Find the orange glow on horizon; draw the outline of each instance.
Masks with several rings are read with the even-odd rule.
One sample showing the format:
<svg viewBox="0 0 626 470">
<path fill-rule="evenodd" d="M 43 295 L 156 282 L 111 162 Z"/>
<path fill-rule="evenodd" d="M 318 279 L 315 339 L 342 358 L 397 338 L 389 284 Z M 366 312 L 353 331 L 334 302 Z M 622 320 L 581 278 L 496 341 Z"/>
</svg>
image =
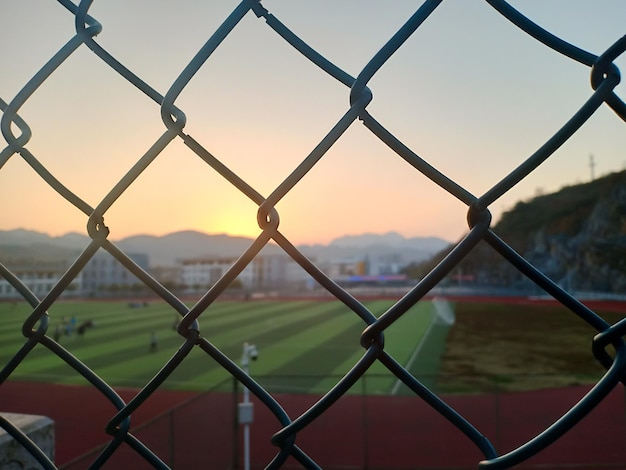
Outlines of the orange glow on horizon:
<svg viewBox="0 0 626 470">
<path fill-rule="evenodd" d="M 255 217 L 247 216 L 245 217 L 236 211 L 220 211 L 220 213 L 215 215 L 211 220 L 204 223 L 198 229 L 210 234 L 226 234 L 232 236 L 240 236 L 250 238 L 257 238 L 261 232 Z"/>
</svg>

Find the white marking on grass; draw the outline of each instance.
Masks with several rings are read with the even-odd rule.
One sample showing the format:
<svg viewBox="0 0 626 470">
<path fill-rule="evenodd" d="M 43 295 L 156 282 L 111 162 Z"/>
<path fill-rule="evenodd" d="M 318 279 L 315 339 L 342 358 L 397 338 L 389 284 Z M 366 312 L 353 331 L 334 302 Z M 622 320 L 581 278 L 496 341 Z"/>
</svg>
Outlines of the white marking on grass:
<svg viewBox="0 0 626 470">
<path fill-rule="evenodd" d="M 434 314 L 420 341 L 408 361 L 404 366 L 406 370 L 410 371 L 421 350 L 425 340 L 433 327 L 434 324 L 438 322 L 445 323 L 446 325 L 450 325 L 454 324 L 454 312 L 450 307 L 448 301 L 439 297 L 435 297 L 431 302 L 431 304 L 434 308 Z M 398 391 L 403 383 L 401 379 L 396 379 L 396 381 L 391 389 L 391 395 L 395 395 Z"/>
<path fill-rule="evenodd" d="M 409 371 L 416 359 L 420 352 L 425 340 L 430 332 L 433 326 L 436 322 L 438 318 L 438 314 L 436 310 L 430 322 L 428 327 L 422 336 L 416 348 L 413 352 L 408 361 L 404 367 L 407 371 Z M 403 382 L 398 378 L 394 384 L 392 388 L 390 393 L 392 396 L 396 395 L 399 389 Z"/>
</svg>

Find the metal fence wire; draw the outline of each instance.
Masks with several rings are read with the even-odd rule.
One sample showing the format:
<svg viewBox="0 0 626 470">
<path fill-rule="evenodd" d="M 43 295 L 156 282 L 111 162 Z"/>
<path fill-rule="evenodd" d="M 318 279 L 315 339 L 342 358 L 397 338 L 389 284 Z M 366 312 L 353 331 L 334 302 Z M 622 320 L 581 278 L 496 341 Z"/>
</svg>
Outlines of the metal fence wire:
<svg viewBox="0 0 626 470">
<path fill-rule="evenodd" d="M 281 429 L 270 439 L 277 452 L 267 468 L 280 468 L 291 455 L 306 468 L 320 467 L 297 443 L 297 435 L 341 398 L 377 360 L 425 402 L 461 430 L 485 457 L 477 466 L 484 469 L 509 468 L 543 451 L 593 410 L 619 383 L 626 384 L 626 318 L 612 325 L 552 281 L 509 246 L 491 228 L 490 206 L 546 160 L 602 107 L 609 106 L 619 118 L 626 121 L 626 104 L 613 92 L 621 77 L 613 62 L 626 50 L 626 36 L 619 39 L 598 56 L 567 42 L 540 27 L 502 0 L 485 0 L 515 26 L 549 48 L 590 69 L 591 85 L 588 99 L 555 134 L 536 151 L 484 194 L 476 196 L 440 171 L 397 138 L 367 110 L 374 97 L 368 85 L 379 70 L 428 19 L 442 1 L 426 0 L 355 77 L 320 54 L 256 0 L 243 0 L 217 28 L 164 93 L 157 91 L 102 47 L 95 38 L 104 26 L 88 13 L 93 1 L 85 0 L 76 5 L 69 0 L 57 0 L 75 19 L 75 35 L 7 102 L 0 100 L 2 133 L 7 145 L 0 153 L 0 169 L 11 157 L 21 156 L 51 188 L 85 215 L 90 242 L 54 287 L 41 299 L 29 291 L 24 280 L 2 264 L 0 273 L 32 307 L 32 312 L 21 328 L 26 340 L 0 371 L 0 384 L 4 382 L 39 343 L 72 367 L 118 409 L 105 427 L 112 439 L 91 465 L 98 469 L 125 443 L 156 468 L 168 467 L 129 430 L 131 415 L 153 394 L 194 348 L 202 350 L 248 389 L 273 414 Z M 558 420 L 536 436 L 506 454 L 500 456 L 488 438 L 437 395 L 415 378 L 386 351 L 383 337 L 386 329 L 433 289 L 482 239 L 520 272 L 598 332 L 593 339 L 593 354 L 606 371 L 588 393 Z M 280 232 L 276 205 L 288 194 L 357 120 L 382 142 L 413 167 L 416 175 L 424 176 L 467 206 L 469 230 L 449 254 L 405 295 L 379 317 L 330 279 Z M 186 115 L 176 104 L 179 95 L 246 15 L 255 15 L 278 36 L 316 66 L 320 74 L 327 74 L 349 89 L 350 103 L 344 114 L 316 146 L 268 196 L 264 196 L 213 155 L 202 142 L 186 132 Z M 289 416 L 277 400 L 211 342 L 211 334 L 201 329 L 202 316 L 261 250 L 272 240 L 331 294 L 363 321 L 363 331 L 356 348 L 363 348 L 363 355 L 332 389 L 300 416 Z M 136 263 L 110 239 L 105 217 L 108 211 L 167 147 L 177 141 L 182 142 L 199 158 L 257 206 L 261 233 L 225 274 L 191 308 Z M 36 90 L 76 52 L 85 47 L 159 108 L 165 131 L 94 207 L 57 179 L 27 147 L 32 135 L 28 124 L 18 113 Z M 113 388 L 53 339 L 48 311 L 100 248 L 108 252 L 182 317 L 178 327 L 180 348 L 130 402 L 123 402 Z M 54 463 L 11 422 L 3 418 L 0 424 L 46 468 L 56 468 Z"/>
</svg>

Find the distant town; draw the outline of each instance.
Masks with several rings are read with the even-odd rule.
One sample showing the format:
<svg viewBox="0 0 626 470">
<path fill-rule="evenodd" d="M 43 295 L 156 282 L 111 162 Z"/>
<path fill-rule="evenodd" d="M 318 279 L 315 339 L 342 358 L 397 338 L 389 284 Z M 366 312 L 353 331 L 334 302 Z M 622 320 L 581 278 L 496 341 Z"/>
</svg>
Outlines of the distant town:
<svg viewBox="0 0 626 470">
<path fill-rule="evenodd" d="M 119 242 L 120 247 L 134 247 L 143 243 L 152 253 L 136 251 L 124 251 L 125 255 L 139 268 L 147 273 L 169 290 L 179 295 L 196 295 L 204 293 L 228 271 L 252 240 L 239 237 L 213 236 L 196 232 L 180 232 L 164 237 L 151 237 L 150 241 L 133 239 Z M 328 246 L 305 246 L 300 248 L 331 280 L 345 287 L 397 287 L 408 286 L 409 278 L 402 272 L 407 265 L 428 259 L 448 245 L 446 241 L 434 238 L 408 239 L 393 233 L 384 235 L 367 235 L 342 238 Z M 22 231 L 22 233 L 0 232 L 0 246 L 13 246 L 11 272 L 34 294 L 39 297 L 46 295 L 74 262 L 79 252 L 71 249 L 72 243 L 46 238 L 33 232 Z M 262 296 L 288 292 L 292 295 L 312 293 L 319 288 L 316 281 L 288 255 L 275 246 L 269 246 L 253 259 L 227 288 L 228 294 L 240 296 Z M 152 294 L 144 283 L 119 261 L 106 251 L 100 249 L 75 277 L 63 294 L 64 298 L 144 298 Z M 22 296 L 7 279 L 0 278 L 0 299 L 16 299 Z M 208 253 L 173 258 L 162 256 L 162 251 L 175 252 L 176 245 L 188 248 L 195 243 L 198 247 L 196 253 Z M 79 239 L 73 233 L 72 244 L 89 241 Z"/>
</svg>

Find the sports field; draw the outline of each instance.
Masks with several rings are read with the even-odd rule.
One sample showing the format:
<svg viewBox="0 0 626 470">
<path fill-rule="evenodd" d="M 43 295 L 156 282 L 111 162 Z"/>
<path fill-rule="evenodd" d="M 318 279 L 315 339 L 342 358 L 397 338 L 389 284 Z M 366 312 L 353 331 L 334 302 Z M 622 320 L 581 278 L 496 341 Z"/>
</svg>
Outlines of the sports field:
<svg viewBox="0 0 626 470">
<path fill-rule="evenodd" d="M 431 372 L 452 381 L 432 388 L 503 451 L 511 450 L 541 433 L 586 394 L 603 371 L 589 352 L 589 342 L 595 331 L 556 303 L 524 299 L 471 299 L 454 304 L 455 323 L 448 333 L 450 319 L 436 309 L 438 302 L 421 302 L 386 331 L 384 348 L 428 386 Z M 245 340 L 259 345 L 260 358 L 251 365 L 251 373 L 271 392 L 304 392 L 275 394 L 292 417 L 298 416 L 334 384 L 363 353 L 358 341 L 364 324 L 340 302 L 306 301 L 217 302 L 200 317 L 201 333 L 237 362 Z M 325 468 L 453 468 L 474 468 L 482 457 L 464 436 L 417 396 L 389 397 L 390 393 L 404 396 L 406 391 L 377 363 L 364 379 L 356 383 L 353 396 L 343 397 L 299 437 L 299 443 Z M 195 395 L 194 390 L 207 390 L 229 376 L 200 349 L 193 351 L 171 378 L 132 414 L 137 435 L 174 468 L 196 468 L 205 462 L 225 459 L 222 468 L 232 468 L 233 440 L 231 433 L 235 395 L 231 391 Z M 164 364 L 183 341 L 171 327 L 179 319 L 165 304 L 155 303 L 131 309 L 127 302 L 60 302 L 49 310 L 51 335 L 62 322 L 76 316 L 76 324 L 90 320 L 96 323 L 82 338 L 74 333 L 59 338 L 61 343 L 118 390 L 127 402 Z M 56 422 L 58 463 L 65 463 L 111 439 L 103 430 L 115 411 L 94 387 L 67 387 L 56 383 L 85 384 L 80 376 L 44 347 L 38 346 L 0 388 L 8 410 L 49 416 Z M 558 466 L 562 468 L 623 468 L 624 400 L 622 387 L 616 387 L 607 399 L 562 438 L 530 461 L 530 466 Z M 31 309 L 24 304 L 0 303 L 0 359 L 4 365 L 24 342 L 19 330 Z M 269 462 L 277 450 L 269 443 L 276 430 L 276 417 L 256 400 L 252 448 L 253 462 Z M 626 303 L 592 305 L 610 324 L 620 320 L 626 310 Z M 379 315 L 392 304 L 388 299 L 367 302 L 369 310 Z M 150 336 L 155 331 L 159 347 L 150 353 Z M 79 402 L 90 403 L 89 419 L 85 419 L 85 410 L 74 405 Z M 169 439 L 172 422 L 176 422 L 176 440 Z M 123 448 L 115 457 L 127 458 Z M 159 419 L 152 418 L 171 409 Z"/>
<path fill-rule="evenodd" d="M 365 324 L 341 302 L 312 300 L 294 301 L 258 301 L 225 301 L 213 303 L 199 319 L 201 334 L 236 362 L 240 361 L 244 341 L 256 344 L 259 350 L 259 359 L 251 363 L 250 372 L 265 387 L 273 391 L 288 392 L 316 392 L 328 390 L 365 353 L 358 343 Z M 50 322 L 49 337 L 57 335 L 61 344 L 112 386 L 141 387 L 165 364 L 183 342 L 173 326 L 181 317 L 164 302 L 140 303 L 132 306 L 127 302 L 58 302 L 49 309 Z M 437 315 L 431 302 L 420 302 L 385 332 L 386 351 L 417 375 L 430 376 L 436 373 L 444 345 L 447 328 L 436 321 Z M 228 378 L 228 373 L 199 348 L 195 348 L 164 384 L 168 389 L 205 390 Z M 11 375 L 12 380 L 42 381 L 65 384 L 82 384 L 86 381 L 70 367 L 43 346 L 38 345 Z M 21 335 L 21 325 L 33 309 L 24 303 L 0 303 L 0 361 L 4 365 L 26 340 Z M 382 365 L 375 363 L 365 379 L 368 394 L 401 394 L 406 391 Z M 392 303 L 388 300 L 375 300 L 365 304 L 376 315 L 381 315 Z M 90 320 L 95 326 L 86 329 L 82 336 L 77 333 L 79 326 Z M 151 351 L 151 339 L 155 335 L 157 350 Z M 365 392 L 361 383 L 356 393 Z M 421 342 L 427 331 L 428 341 Z M 68 323 L 72 330 L 66 335 Z"/>
</svg>

